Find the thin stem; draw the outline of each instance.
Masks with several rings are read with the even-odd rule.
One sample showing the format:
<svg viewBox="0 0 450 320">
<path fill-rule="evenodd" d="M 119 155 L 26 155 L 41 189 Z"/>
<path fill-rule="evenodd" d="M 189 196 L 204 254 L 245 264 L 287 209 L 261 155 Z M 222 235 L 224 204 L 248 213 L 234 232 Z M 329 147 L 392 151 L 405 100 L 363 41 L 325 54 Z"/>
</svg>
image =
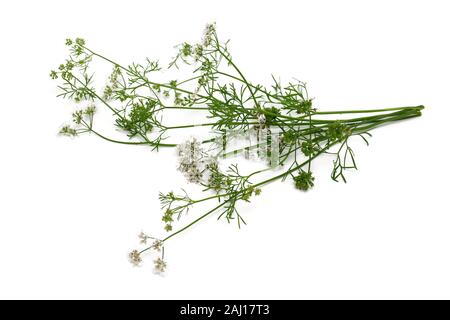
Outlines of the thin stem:
<svg viewBox="0 0 450 320">
<path fill-rule="evenodd" d="M 243 82 L 245 83 L 250 93 L 255 104 L 255 106 L 258 110 L 261 109 L 258 102 L 257 101 L 254 93 L 252 89 L 252 87 L 246 79 L 245 77 L 240 70 L 230 58 L 221 50 L 221 46 L 216 36 L 215 37 L 216 42 L 217 46 L 217 49 L 221 54 L 227 61 L 236 71 L 241 77 Z"/>
<path fill-rule="evenodd" d="M 424 106 L 422 105 L 418 105 L 420 106 L 414 106 L 396 107 L 392 108 L 374 109 L 370 109 L 350 110 L 328 111 L 325 111 L 315 112 L 315 114 L 325 114 L 329 115 L 334 114 L 340 114 L 361 113 L 373 113 L 389 111 L 402 110 L 423 110 Z"/>
<path fill-rule="evenodd" d="M 168 236 L 162 240 L 164 242 L 176 235 L 182 232 L 198 222 L 206 217 L 210 214 L 218 209 L 227 203 L 230 200 L 226 200 L 214 208 L 207 212 L 201 216 L 184 227 Z"/>
<path fill-rule="evenodd" d="M 120 144 L 133 145 L 148 145 L 148 143 L 146 142 L 141 142 L 123 141 L 115 140 L 102 135 L 96 131 L 92 129 L 89 129 L 89 132 L 91 132 L 98 136 L 99 137 L 107 141 Z M 173 146 L 175 146 L 174 144 Z"/>
</svg>

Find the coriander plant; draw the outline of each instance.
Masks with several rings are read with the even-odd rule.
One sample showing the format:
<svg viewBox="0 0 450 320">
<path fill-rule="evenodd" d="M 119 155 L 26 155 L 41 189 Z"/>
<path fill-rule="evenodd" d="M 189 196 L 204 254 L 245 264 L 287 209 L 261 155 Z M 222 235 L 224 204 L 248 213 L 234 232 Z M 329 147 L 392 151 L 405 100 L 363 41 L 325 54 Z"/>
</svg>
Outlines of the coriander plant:
<svg viewBox="0 0 450 320">
<path fill-rule="evenodd" d="M 239 227 L 246 223 L 238 205 L 261 194 L 262 187 L 274 181 L 289 179 L 296 190 L 307 191 L 314 186 L 315 180 L 312 170 L 312 161 L 324 153 L 335 156 L 330 174 L 333 180 L 346 182 L 345 171 L 356 168 L 355 154 L 350 145 L 353 138 L 359 138 L 368 144 L 371 129 L 387 124 L 420 116 L 423 106 L 417 106 L 364 110 L 319 111 L 314 105 L 305 84 L 295 80 L 284 85 L 272 75 L 272 85 L 264 86 L 249 80 L 238 66 L 228 50 L 228 42 L 219 42 L 215 24 L 208 24 L 200 42 L 194 44 L 185 42 L 177 46 L 177 51 L 167 68 L 163 68 L 158 61 L 147 59 L 142 63 L 120 64 L 88 46 L 83 39 L 67 39 L 68 57 L 57 69 L 50 72 L 50 77 L 58 81 L 58 96 L 83 105 L 72 113 L 72 124 L 61 127 L 60 134 L 72 137 L 87 134 L 91 134 L 110 142 L 130 145 L 145 145 L 156 152 L 161 148 L 176 148 L 179 161 L 178 169 L 192 184 L 200 186 L 205 195 L 200 198 L 193 198 L 184 190 L 159 194 L 164 228 L 168 235 L 160 238 L 151 237 L 141 232 L 139 236 L 143 249 L 132 251 L 129 255 L 130 261 L 137 266 L 141 263 L 143 254 L 153 252 L 158 255 L 154 262 L 156 271 L 161 272 L 165 270 L 164 246 L 168 241 L 208 216 L 213 215 L 228 222 L 235 221 Z M 224 168 L 222 159 L 250 153 L 267 162 L 266 168 L 251 172 L 243 172 L 236 163 Z M 107 136 L 94 123 L 97 108 L 105 108 L 110 111 L 114 127 L 126 136 L 120 141 Z M 195 127 L 209 127 L 209 135 L 200 139 L 193 137 L 183 142 L 170 141 L 171 131 Z M 94 59 L 110 65 L 111 71 L 104 87 L 100 89 L 94 86 L 94 74 L 90 66 Z M 199 122 L 168 125 L 163 116 L 169 111 L 185 110 L 194 113 Z M 210 202 L 210 209 L 196 214 L 195 219 L 176 229 L 177 224 L 190 210 L 196 211 L 196 204 Z M 177 72 L 188 71 L 190 76 L 166 81 L 157 80 L 161 72 L 169 69 Z M 230 147 L 234 142 L 238 142 L 237 147 Z"/>
</svg>

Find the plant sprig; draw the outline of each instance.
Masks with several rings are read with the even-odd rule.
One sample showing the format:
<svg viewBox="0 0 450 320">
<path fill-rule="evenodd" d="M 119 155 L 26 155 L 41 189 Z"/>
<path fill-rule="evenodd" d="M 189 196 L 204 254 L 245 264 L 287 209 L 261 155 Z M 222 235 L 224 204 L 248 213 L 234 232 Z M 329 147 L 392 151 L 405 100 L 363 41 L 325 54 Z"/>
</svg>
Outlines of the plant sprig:
<svg viewBox="0 0 450 320">
<path fill-rule="evenodd" d="M 218 219 L 225 218 L 228 222 L 236 221 L 239 227 L 246 222 L 239 209 L 240 203 L 247 202 L 261 193 L 261 188 L 269 183 L 290 178 L 294 186 L 303 192 L 312 188 L 316 182 L 312 170 L 312 163 L 319 156 L 326 153 L 335 155 L 331 176 L 333 180 L 346 182 L 345 171 L 357 168 L 354 151 L 349 144 L 353 137 L 361 138 L 368 146 L 369 131 L 383 125 L 420 116 L 424 106 L 412 106 L 364 110 L 338 110 L 320 111 L 314 104 L 303 81 L 292 81 L 284 85 L 272 75 L 272 85 L 266 86 L 251 82 L 244 74 L 229 51 L 229 42 L 219 42 L 215 24 L 208 24 L 199 43 L 183 43 L 178 46 L 176 55 L 165 69 L 157 60 L 146 58 L 144 63 L 121 64 L 88 47 L 84 39 L 66 40 L 69 51 L 68 57 L 57 69 L 50 71 L 50 77 L 58 82 L 58 97 L 85 105 L 72 113 L 72 124 L 62 126 L 60 134 L 73 137 L 85 134 L 93 134 L 110 142 L 133 145 L 145 145 L 156 151 L 163 147 L 178 147 L 179 168 L 190 182 L 200 185 L 205 194 L 204 198 L 194 199 L 184 190 L 180 194 L 172 192 L 159 194 L 163 214 L 161 219 L 169 235 L 159 240 L 140 233 L 141 244 L 146 244 L 149 239 L 154 241 L 142 250 L 133 250 L 128 257 L 135 264 L 140 264 L 142 254 L 153 251 L 161 253 L 155 261 L 155 268 L 161 272 L 165 270 L 164 246 L 167 241 L 208 216 L 215 214 Z M 270 161 L 265 169 L 243 173 L 236 163 L 222 169 L 221 159 L 240 154 L 247 154 L 257 150 L 257 155 Z M 98 129 L 94 120 L 98 108 L 109 110 L 115 128 L 124 134 L 124 139 L 118 140 L 107 136 Z M 170 140 L 170 131 L 198 127 L 210 127 L 210 134 L 202 140 L 192 139 L 182 143 Z M 169 125 L 164 121 L 166 113 L 182 109 L 194 113 L 199 122 Z M 103 88 L 98 88 L 94 82 L 94 74 L 91 70 L 93 61 L 109 64 L 112 70 Z M 191 211 L 195 211 L 196 204 L 211 201 L 211 208 L 180 229 L 173 231 L 173 226 Z M 245 143 L 234 149 L 212 154 L 203 148 L 208 145 L 226 149 L 240 135 L 248 135 L 257 137 L 256 143 Z M 186 68 L 193 73 L 188 78 L 158 81 L 158 74 L 168 69 L 176 70 Z M 267 178 L 258 178 L 275 168 L 283 168 L 282 172 Z"/>
</svg>

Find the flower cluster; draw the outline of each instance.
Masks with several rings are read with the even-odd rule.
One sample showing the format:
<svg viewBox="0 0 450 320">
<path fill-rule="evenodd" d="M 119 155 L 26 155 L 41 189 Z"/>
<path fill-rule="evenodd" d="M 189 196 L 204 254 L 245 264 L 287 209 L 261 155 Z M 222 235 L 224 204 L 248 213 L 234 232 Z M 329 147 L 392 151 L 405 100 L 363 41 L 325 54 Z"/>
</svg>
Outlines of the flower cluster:
<svg viewBox="0 0 450 320">
<path fill-rule="evenodd" d="M 154 260 L 155 270 L 155 272 L 159 273 L 163 273 L 165 270 L 167 266 L 166 262 L 162 259 L 160 258 L 156 258 L 158 259 Z"/>
<path fill-rule="evenodd" d="M 213 44 L 215 40 L 216 32 L 216 27 L 215 23 L 210 23 L 212 24 L 207 24 L 204 30 L 201 42 L 193 45 L 185 42 L 178 46 L 179 51 L 177 55 L 174 59 L 169 66 L 177 66 L 178 59 L 180 59 L 185 63 L 189 65 L 193 62 L 197 63 L 198 62 L 202 63 L 200 69 L 207 72 L 213 65 L 212 61 L 205 57 L 205 52 L 208 51 Z M 205 78 L 200 76 L 199 81 L 199 85 L 204 84 Z M 199 90 L 198 86 L 195 91 Z"/>
<path fill-rule="evenodd" d="M 135 250 L 134 250 L 129 253 L 129 259 L 132 264 L 136 266 L 137 266 L 142 262 L 141 253 L 139 251 Z"/>
<path fill-rule="evenodd" d="M 137 250 L 133 250 L 128 254 L 129 262 L 135 266 L 140 266 L 143 260 L 142 257 L 143 254 L 152 251 L 159 253 L 161 255 L 154 260 L 154 268 L 156 273 L 163 273 L 167 266 L 166 262 L 164 260 L 164 241 L 151 237 L 142 232 L 138 236 L 141 244 L 147 244 L 147 240 L 152 239 L 153 243 L 148 247 L 140 251 Z"/>
<path fill-rule="evenodd" d="M 209 23 L 211 24 L 207 24 L 204 30 L 202 41 L 202 46 L 205 48 L 209 47 L 214 39 L 215 38 L 216 30 L 216 24 L 214 23 Z"/>
<path fill-rule="evenodd" d="M 309 157 L 315 154 L 318 150 L 318 149 L 315 144 L 311 141 L 303 141 L 301 145 L 301 150 L 304 155 L 308 157 Z"/>
<path fill-rule="evenodd" d="M 152 130 L 154 126 L 156 121 L 154 118 L 154 109 L 157 105 L 157 101 L 149 99 L 144 102 L 140 102 L 132 104 L 129 113 L 116 119 L 116 125 L 120 128 L 127 132 L 129 137 L 133 137 L 137 135 L 145 135 Z"/>
<path fill-rule="evenodd" d="M 202 180 L 204 172 L 208 165 L 214 161 L 203 149 L 200 142 L 195 138 L 191 138 L 183 143 L 182 143 L 177 146 L 178 164 L 178 170 L 182 172 L 188 181 L 194 183 L 200 183 Z"/>
<path fill-rule="evenodd" d="M 83 122 L 87 122 L 92 120 L 92 118 L 96 112 L 96 105 L 92 104 L 90 105 L 84 109 L 78 110 L 72 113 L 72 118 L 74 123 L 78 125 L 82 124 Z"/>
<path fill-rule="evenodd" d="M 138 236 L 139 240 L 140 238 L 140 243 L 143 244 L 147 244 L 147 240 L 151 238 L 143 232 L 141 232 Z"/>
</svg>

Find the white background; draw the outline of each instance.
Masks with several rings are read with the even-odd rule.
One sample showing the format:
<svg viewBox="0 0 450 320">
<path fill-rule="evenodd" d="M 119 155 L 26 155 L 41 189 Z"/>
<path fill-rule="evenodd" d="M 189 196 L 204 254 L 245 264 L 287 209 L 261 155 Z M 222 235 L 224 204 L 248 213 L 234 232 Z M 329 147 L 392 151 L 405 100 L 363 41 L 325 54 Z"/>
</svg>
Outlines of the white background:
<svg viewBox="0 0 450 320">
<path fill-rule="evenodd" d="M 1 1 L 0 6 L 0 78 L 1 102 L 0 147 L 0 298 L 235 298 L 450 298 L 450 221 L 448 199 L 448 137 L 450 72 L 449 13 L 448 1 L 78 1 Z M 175 169 L 176 162 L 173 149 L 155 153 L 146 148 L 110 144 L 93 136 L 69 139 L 56 136 L 60 125 L 69 119 L 73 105 L 56 97 L 56 85 L 47 74 L 66 58 L 65 37 L 85 37 L 91 47 L 126 64 L 147 56 L 165 61 L 173 55 L 173 45 L 185 40 L 194 41 L 200 37 L 205 23 L 216 21 L 221 39 L 231 39 L 230 49 L 235 60 L 252 81 L 268 83 L 271 72 L 287 80 L 293 77 L 306 81 L 317 107 L 323 109 L 387 107 L 425 104 L 424 117 L 375 130 L 370 148 L 357 143 L 355 147 L 360 171 L 348 175 L 349 184 L 335 183 L 329 178 L 332 158 L 324 157 L 315 164 L 316 187 L 308 193 L 297 192 L 290 182 L 277 182 L 263 189 L 263 193 L 245 213 L 248 226 L 240 230 L 212 217 L 167 243 L 168 272 L 163 278 L 153 274 L 151 257 L 139 268 L 133 268 L 126 259 L 127 253 L 138 244 L 137 234 L 142 230 L 158 236 L 163 234 L 157 195 L 159 191 L 179 190 L 184 180 Z M 199 213 L 191 212 L 183 221 L 190 221 Z"/>
</svg>

